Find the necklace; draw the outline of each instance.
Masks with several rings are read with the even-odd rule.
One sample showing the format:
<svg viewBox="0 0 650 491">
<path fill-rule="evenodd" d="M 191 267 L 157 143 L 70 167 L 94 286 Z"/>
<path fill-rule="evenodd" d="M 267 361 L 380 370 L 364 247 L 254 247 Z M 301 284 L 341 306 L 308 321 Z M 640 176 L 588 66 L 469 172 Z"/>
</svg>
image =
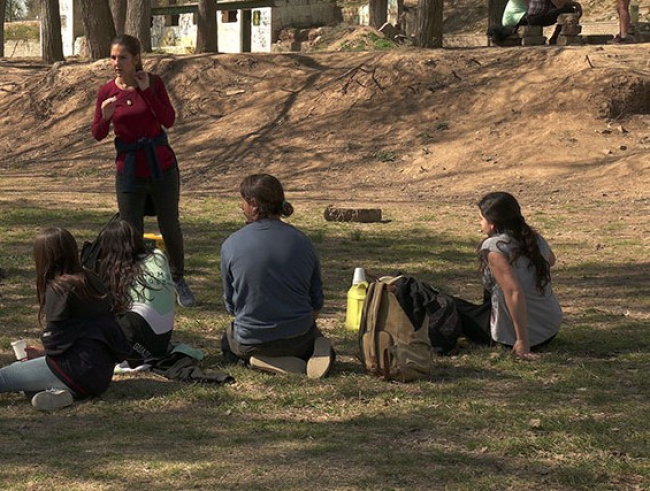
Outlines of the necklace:
<svg viewBox="0 0 650 491">
<path fill-rule="evenodd" d="M 128 95 L 124 97 L 126 99 L 125 102 L 127 106 L 132 106 L 133 104 L 132 97 L 135 90 L 134 88 L 131 88 L 131 86 L 125 82 L 117 79 L 116 77 L 115 82 L 118 88 L 119 88 L 123 91 L 128 93 Z"/>
</svg>

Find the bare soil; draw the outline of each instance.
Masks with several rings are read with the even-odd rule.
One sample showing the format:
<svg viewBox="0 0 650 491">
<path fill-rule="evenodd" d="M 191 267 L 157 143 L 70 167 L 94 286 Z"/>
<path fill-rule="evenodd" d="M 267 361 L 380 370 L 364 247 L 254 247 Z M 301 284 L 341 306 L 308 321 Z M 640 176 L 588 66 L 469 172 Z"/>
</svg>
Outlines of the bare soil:
<svg viewBox="0 0 650 491">
<path fill-rule="evenodd" d="M 488 48 L 316 54 L 153 56 L 146 59 L 146 68 L 164 77 L 177 112 L 177 123 L 169 132 L 181 166 L 185 192 L 233 193 L 244 174 L 263 170 L 280 176 L 290 191 L 309 198 L 342 201 L 425 200 L 465 197 L 471 200 L 486 190 L 504 187 L 533 201 L 550 197 L 596 199 L 613 192 L 624 201 L 647 207 L 649 199 L 650 105 L 649 44 L 620 46 Z M 5 191 L 27 184 L 30 189 L 74 186 L 85 191 L 111 190 L 114 152 L 110 139 L 97 144 L 89 133 L 97 88 L 113 76 L 108 62 L 69 62 L 47 67 L 34 61 L 0 61 L 0 166 L 3 176 L 0 187 Z"/>
</svg>

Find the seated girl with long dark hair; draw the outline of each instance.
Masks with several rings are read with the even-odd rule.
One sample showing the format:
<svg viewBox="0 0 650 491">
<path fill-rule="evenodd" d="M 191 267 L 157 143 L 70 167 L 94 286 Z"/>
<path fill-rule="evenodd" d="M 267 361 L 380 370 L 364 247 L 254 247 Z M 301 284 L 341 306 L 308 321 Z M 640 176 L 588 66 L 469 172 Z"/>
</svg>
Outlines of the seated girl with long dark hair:
<svg viewBox="0 0 650 491">
<path fill-rule="evenodd" d="M 557 334 L 560 328 L 562 317 L 561 307 L 552 289 L 550 269 L 555 263 L 556 258 L 546 240 L 526 223 L 517 200 L 507 192 L 492 192 L 484 196 L 479 202 L 481 229 L 486 236 L 479 248 L 479 254 L 483 283 L 486 292 L 484 304 L 476 305 L 460 299 L 455 300 L 460 314 L 464 333 L 470 340 L 482 344 L 497 343 L 511 347 L 514 354 L 520 357 L 527 357 L 532 349 L 538 348 L 550 342 Z"/>
<path fill-rule="evenodd" d="M 45 325 L 41 337 L 43 348 L 31 346 L 26 347 L 28 361 L 19 361 L 0 369 L 0 392 L 19 392 L 35 393 L 31 403 L 40 410 L 51 410 L 71 405 L 74 398 L 96 397 L 106 391 L 112 379 L 115 362 L 123 360 L 128 352 L 128 344 L 113 314 L 105 287 L 97 276 L 84 270 L 80 263 L 77 243 L 69 231 L 56 227 L 48 229 L 36 239 L 34 246 L 34 257 L 36 269 L 36 288 L 39 307 L 38 317 L 40 323 L 45 318 Z"/>
<path fill-rule="evenodd" d="M 167 258 L 160 249 L 148 250 L 142 236 L 128 221 L 117 220 L 108 224 L 99 238 L 101 252 L 99 259 L 98 274 L 105 283 L 117 319 L 131 346 L 131 352 L 127 359 L 131 366 L 139 365 L 149 359 L 162 357 L 167 353 L 173 330 L 175 306 L 175 288 Z"/>
</svg>

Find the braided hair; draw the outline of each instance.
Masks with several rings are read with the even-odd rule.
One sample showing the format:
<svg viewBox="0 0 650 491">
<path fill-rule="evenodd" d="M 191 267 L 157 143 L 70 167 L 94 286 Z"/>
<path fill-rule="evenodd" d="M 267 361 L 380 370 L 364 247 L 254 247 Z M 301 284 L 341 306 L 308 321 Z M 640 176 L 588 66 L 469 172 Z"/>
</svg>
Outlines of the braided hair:
<svg viewBox="0 0 650 491">
<path fill-rule="evenodd" d="M 520 205 L 512 195 L 506 192 L 492 192 L 487 194 L 477 203 L 483 217 L 489 221 L 495 227 L 495 231 L 500 234 L 505 234 L 517 241 L 519 245 L 514 250 L 508 263 L 512 264 L 522 255 L 530 260 L 529 268 L 534 268 L 536 278 L 535 282 L 537 290 L 542 292 L 551 279 L 549 262 L 543 256 L 539 247 L 538 232 L 527 224 L 521 213 Z M 485 269 L 484 261 L 481 261 L 481 270 Z"/>
</svg>

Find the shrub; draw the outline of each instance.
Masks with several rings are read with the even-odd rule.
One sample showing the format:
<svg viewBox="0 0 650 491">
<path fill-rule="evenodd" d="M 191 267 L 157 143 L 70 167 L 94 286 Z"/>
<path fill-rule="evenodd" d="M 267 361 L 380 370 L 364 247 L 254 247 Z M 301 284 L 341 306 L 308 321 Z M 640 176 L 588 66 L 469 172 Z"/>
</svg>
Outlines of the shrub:
<svg viewBox="0 0 650 491">
<path fill-rule="evenodd" d="M 5 23 L 4 37 L 5 41 L 20 40 L 39 40 L 39 23 L 34 21 L 24 21 L 22 22 L 17 22 Z"/>
</svg>

